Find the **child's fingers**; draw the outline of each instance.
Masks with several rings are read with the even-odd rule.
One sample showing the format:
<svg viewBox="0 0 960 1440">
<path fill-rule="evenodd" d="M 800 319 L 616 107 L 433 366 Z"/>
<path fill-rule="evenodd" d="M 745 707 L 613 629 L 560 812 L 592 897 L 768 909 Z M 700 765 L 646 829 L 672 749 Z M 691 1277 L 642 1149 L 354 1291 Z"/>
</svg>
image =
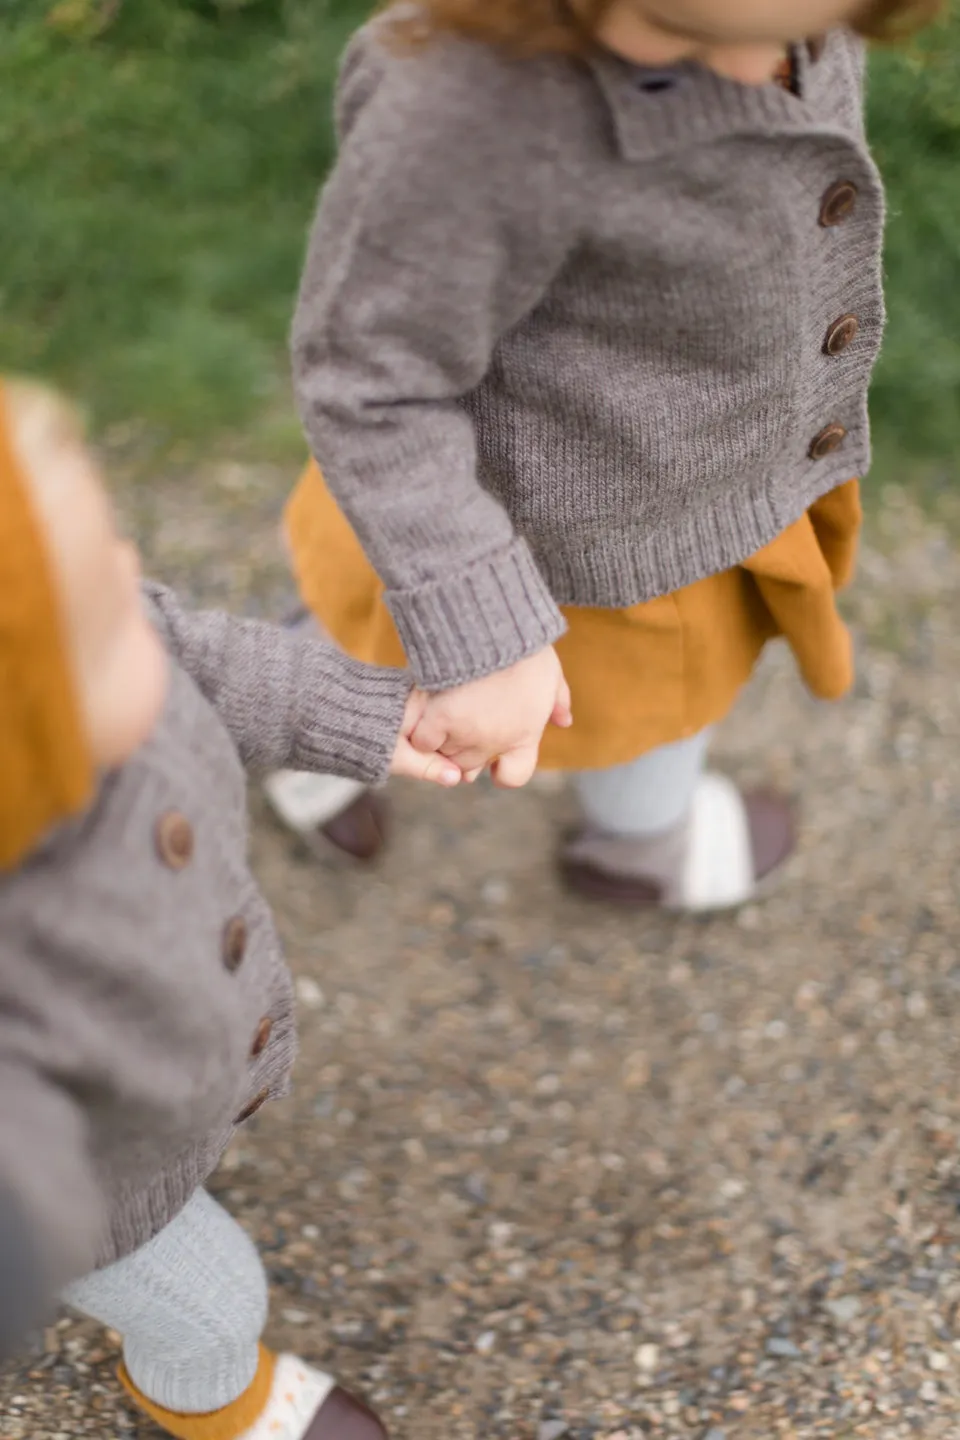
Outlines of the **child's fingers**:
<svg viewBox="0 0 960 1440">
<path fill-rule="evenodd" d="M 414 749 L 424 754 L 433 754 L 441 750 L 448 740 L 448 728 L 445 722 L 435 716 L 428 706 L 409 734 L 409 740 Z"/>
<path fill-rule="evenodd" d="M 501 788 L 521 788 L 529 782 L 536 770 L 538 758 L 538 745 L 529 745 L 515 749 L 498 758 L 490 769 L 496 785 Z"/>
<path fill-rule="evenodd" d="M 459 767 L 445 757 L 436 753 L 426 755 L 419 752 L 404 740 L 398 744 L 391 769 L 393 775 L 436 784 L 449 789 L 460 783 L 462 776 Z"/>
</svg>

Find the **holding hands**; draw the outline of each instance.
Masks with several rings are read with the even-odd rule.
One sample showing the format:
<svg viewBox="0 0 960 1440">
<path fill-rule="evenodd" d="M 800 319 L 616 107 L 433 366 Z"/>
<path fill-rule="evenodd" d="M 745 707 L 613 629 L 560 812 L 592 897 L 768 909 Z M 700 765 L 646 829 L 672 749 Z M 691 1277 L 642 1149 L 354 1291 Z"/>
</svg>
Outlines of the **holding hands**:
<svg viewBox="0 0 960 1440">
<path fill-rule="evenodd" d="M 526 786 L 536 768 L 542 734 L 549 723 L 565 728 L 572 724 L 570 693 L 556 651 L 551 646 L 509 668 L 437 695 L 414 691 L 409 700 L 393 765 L 393 773 L 453 787 L 462 779 L 473 781 L 490 765 L 495 783 L 506 789 Z"/>
</svg>

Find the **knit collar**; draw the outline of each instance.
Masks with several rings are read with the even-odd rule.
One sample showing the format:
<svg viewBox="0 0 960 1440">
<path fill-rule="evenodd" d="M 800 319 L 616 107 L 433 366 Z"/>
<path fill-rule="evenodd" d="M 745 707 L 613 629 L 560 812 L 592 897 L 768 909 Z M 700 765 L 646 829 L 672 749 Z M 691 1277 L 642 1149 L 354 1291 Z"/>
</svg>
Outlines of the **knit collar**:
<svg viewBox="0 0 960 1440">
<path fill-rule="evenodd" d="M 790 93 L 780 85 L 746 86 L 723 78 L 693 63 L 662 71 L 645 70 L 607 52 L 593 54 L 587 61 L 611 112 L 620 153 L 629 161 L 643 161 L 690 145 L 717 140 L 720 136 L 746 132 L 801 133 L 823 123 L 824 103 L 847 78 L 842 52 L 850 48 L 850 36 L 836 30 L 830 36 L 797 49 L 798 96 Z"/>
</svg>

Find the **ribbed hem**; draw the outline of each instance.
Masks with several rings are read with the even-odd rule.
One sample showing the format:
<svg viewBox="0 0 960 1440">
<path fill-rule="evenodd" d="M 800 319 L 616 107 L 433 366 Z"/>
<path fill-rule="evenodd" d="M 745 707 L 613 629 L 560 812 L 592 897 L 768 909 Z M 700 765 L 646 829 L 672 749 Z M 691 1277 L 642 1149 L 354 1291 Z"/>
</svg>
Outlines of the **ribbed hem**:
<svg viewBox="0 0 960 1440">
<path fill-rule="evenodd" d="M 163 1170 L 145 1183 L 133 1185 L 125 1183 L 115 1188 L 108 1232 L 96 1258 L 97 1269 L 113 1264 L 149 1242 L 184 1209 L 198 1189 L 204 1185 L 216 1169 L 235 1131 L 234 1125 L 227 1125 L 204 1141 L 165 1163 Z M 277 1086 L 270 1094 L 279 1096 L 282 1087 Z"/>
<path fill-rule="evenodd" d="M 788 488 L 789 508 L 782 503 L 784 493 L 744 495 L 737 509 L 724 504 L 708 507 L 653 532 L 621 528 L 613 546 L 606 531 L 593 535 L 538 535 L 536 549 L 539 566 L 558 604 L 624 609 L 680 590 L 710 576 L 736 567 L 776 539 L 786 528 L 798 521 L 816 500 L 862 473 L 857 463 L 865 459 L 866 446 L 858 447 L 852 467 L 850 455 L 830 467 L 817 467 L 816 480 Z"/>
<path fill-rule="evenodd" d="M 411 689 L 411 677 L 406 671 L 366 666 L 322 644 L 305 644 L 299 682 L 302 711 L 288 768 L 327 774 L 344 775 L 369 784 L 380 784 L 387 778 L 401 728 L 406 705 Z M 310 704 L 311 695 L 318 697 L 315 707 Z"/>
<path fill-rule="evenodd" d="M 388 592 L 386 600 L 418 685 L 426 691 L 439 691 L 461 685 L 506 668 L 554 643 L 565 632 L 565 622 L 526 543 L 519 540 L 462 574 L 411 592 Z"/>
</svg>

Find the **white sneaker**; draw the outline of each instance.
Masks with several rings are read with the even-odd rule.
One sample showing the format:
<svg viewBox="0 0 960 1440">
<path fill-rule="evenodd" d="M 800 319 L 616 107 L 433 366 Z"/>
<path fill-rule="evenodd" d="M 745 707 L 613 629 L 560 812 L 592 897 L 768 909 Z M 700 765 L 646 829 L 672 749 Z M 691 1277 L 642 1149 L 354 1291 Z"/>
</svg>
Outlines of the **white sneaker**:
<svg viewBox="0 0 960 1440">
<path fill-rule="evenodd" d="M 340 777 L 287 770 L 280 770 L 268 776 L 264 782 L 264 790 L 271 805 L 280 820 L 293 831 L 304 836 L 321 829 L 345 811 L 364 794 L 366 787 L 360 782 Z"/>
</svg>

